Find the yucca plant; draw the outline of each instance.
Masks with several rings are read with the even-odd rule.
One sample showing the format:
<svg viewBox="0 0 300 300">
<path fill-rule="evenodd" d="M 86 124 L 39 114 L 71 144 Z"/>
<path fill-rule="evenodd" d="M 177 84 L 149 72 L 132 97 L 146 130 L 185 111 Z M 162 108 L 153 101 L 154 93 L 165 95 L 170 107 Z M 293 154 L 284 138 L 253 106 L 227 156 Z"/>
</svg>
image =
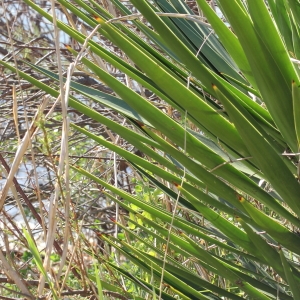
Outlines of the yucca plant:
<svg viewBox="0 0 300 300">
<path fill-rule="evenodd" d="M 68 105 L 109 128 L 143 153 L 143 158 L 93 134 L 91 130 L 71 124 L 72 128 L 126 159 L 147 184 L 160 190 L 167 197 L 169 205 L 165 205 L 158 199 L 145 201 L 140 194 L 130 194 L 76 165 L 72 166 L 73 170 L 89 178 L 102 187 L 101 192 L 130 213 L 123 221 L 114 220 L 125 234 L 123 238 L 102 235 L 98 236 L 127 260 L 124 265 L 98 257 L 99 262 L 107 266 L 126 281 L 135 284 L 131 297 L 148 297 L 169 299 L 300 299 L 300 273 L 299 269 L 300 239 L 299 233 L 300 221 L 300 165 L 299 161 L 300 133 L 299 25 L 300 5 L 299 0 L 217 0 L 217 5 L 223 15 L 217 14 L 205 0 L 195 1 L 205 17 L 198 17 L 184 0 L 129 0 L 139 13 L 135 14 L 119 0 L 110 1 L 123 18 L 115 18 L 95 1 L 75 1 L 56 0 L 62 7 L 74 15 L 101 37 L 110 41 L 123 52 L 122 58 L 95 41 L 92 34 L 88 37 L 75 28 L 60 21 L 55 21 L 57 27 L 83 46 L 80 53 L 69 45 L 65 46 L 74 56 L 76 66 L 89 73 L 112 89 L 118 96 L 112 96 L 74 82 L 67 82 L 74 93 L 69 95 Z M 24 72 L 18 71 L 20 76 L 55 98 L 59 95 L 58 75 L 50 70 L 28 63 L 32 69 L 52 79 L 54 83 L 50 86 L 45 85 Z M 114 109 L 131 123 L 130 128 L 112 121 L 76 99 L 77 94 Z M 140 93 L 119 81 L 100 66 L 100 59 L 124 73 L 140 89 Z M 53 16 L 29 0 L 23 0 L 46 19 L 53 23 Z M 160 101 L 152 101 L 143 96 L 145 90 L 149 91 Z M 128 263 L 140 270 L 133 274 L 127 270 Z M 1 64 L 12 71 L 17 71 L 12 65 L 1 60 Z M 166 105 L 166 112 L 160 109 L 157 103 Z M 130 291 L 118 291 L 128 298 Z"/>
</svg>

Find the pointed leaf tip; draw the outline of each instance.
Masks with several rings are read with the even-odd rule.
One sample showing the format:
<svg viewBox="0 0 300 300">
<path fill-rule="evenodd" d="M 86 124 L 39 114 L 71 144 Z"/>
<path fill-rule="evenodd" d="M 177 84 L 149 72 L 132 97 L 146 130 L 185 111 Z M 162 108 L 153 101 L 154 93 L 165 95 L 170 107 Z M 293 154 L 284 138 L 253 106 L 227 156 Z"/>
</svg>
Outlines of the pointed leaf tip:
<svg viewBox="0 0 300 300">
<path fill-rule="evenodd" d="M 240 195 L 237 195 L 237 198 L 241 203 L 245 201 L 245 198 Z"/>
<path fill-rule="evenodd" d="M 242 220 L 242 218 L 241 217 L 236 215 L 235 218 L 237 222 L 241 222 Z"/>
<path fill-rule="evenodd" d="M 139 126 L 142 128 L 145 128 L 145 124 L 137 120 L 136 121 L 136 122 L 138 125 Z"/>
<path fill-rule="evenodd" d="M 180 190 L 181 186 L 175 182 L 173 182 L 173 183 L 178 190 L 179 188 Z"/>
<path fill-rule="evenodd" d="M 101 24 L 105 23 L 105 21 L 99 16 L 94 15 L 93 17 L 97 22 Z"/>
<path fill-rule="evenodd" d="M 68 49 L 68 50 L 72 47 L 70 46 L 72 45 L 63 43 L 64 47 Z"/>
</svg>

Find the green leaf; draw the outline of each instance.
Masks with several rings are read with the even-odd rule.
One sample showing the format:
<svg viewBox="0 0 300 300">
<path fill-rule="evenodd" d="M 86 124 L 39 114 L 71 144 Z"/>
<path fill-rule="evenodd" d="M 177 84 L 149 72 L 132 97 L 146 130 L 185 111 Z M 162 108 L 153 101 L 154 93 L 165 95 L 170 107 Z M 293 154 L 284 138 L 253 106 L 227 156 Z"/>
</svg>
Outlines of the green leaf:
<svg viewBox="0 0 300 300">
<path fill-rule="evenodd" d="M 214 84 L 214 88 L 218 94 L 220 99 L 224 105 L 230 116 L 244 140 L 250 152 L 270 183 L 274 186 L 279 194 L 290 207 L 300 216 L 300 205 L 297 199 L 300 192 L 300 187 L 294 176 L 288 168 L 281 157 L 270 144 L 259 125 L 254 126 L 255 122 L 243 109 L 238 103 L 231 103 L 218 89 Z"/>
<path fill-rule="evenodd" d="M 300 254 L 300 240 L 299 236 L 292 232 L 282 225 L 266 215 L 249 203 L 242 197 L 239 198 L 242 204 L 252 218 L 262 230 L 265 230 L 271 236 L 279 243 L 283 245 L 290 250 L 296 253 Z"/>
<path fill-rule="evenodd" d="M 282 250 L 281 248 L 279 252 L 284 271 L 286 275 L 287 281 L 292 292 L 293 296 L 294 299 L 298 299 L 300 296 L 300 286 L 299 279 L 300 279 L 298 276 L 298 283 L 296 280 L 294 276 L 292 267 L 291 266 L 286 259 Z"/>
</svg>

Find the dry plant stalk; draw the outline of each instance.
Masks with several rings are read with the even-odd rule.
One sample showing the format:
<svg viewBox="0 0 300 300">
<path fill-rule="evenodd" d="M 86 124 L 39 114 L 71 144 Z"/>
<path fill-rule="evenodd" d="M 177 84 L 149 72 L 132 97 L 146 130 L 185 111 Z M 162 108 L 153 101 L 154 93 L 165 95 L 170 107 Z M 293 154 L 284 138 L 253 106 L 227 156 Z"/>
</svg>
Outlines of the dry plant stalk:
<svg viewBox="0 0 300 300">
<path fill-rule="evenodd" d="M 20 136 L 19 130 L 18 113 L 18 109 L 16 93 L 16 87 L 14 83 L 12 87 L 12 91 L 13 109 L 13 117 L 16 129 L 16 133 L 18 138 L 18 143 L 19 145 L 21 141 Z"/>
<path fill-rule="evenodd" d="M 49 225 L 46 244 L 44 264 L 45 271 L 48 272 L 50 267 L 50 261 L 57 223 L 56 215 L 57 209 L 57 203 L 59 195 L 62 191 L 59 182 L 64 172 L 65 175 L 66 191 L 64 199 L 65 201 L 65 221 L 64 242 L 65 248 L 64 246 L 59 269 L 57 276 L 60 277 L 63 268 L 65 264 L 68 250 L 67 246 L 70 232 L 69 227 L 70 223 L 69 219 L 70 215 L 70 196 L 68 168 L 69 168 L 68 161 L 68 143 L 69 121 L 67 114 L 68 99 L 70 90 L 71 77 L 77 66 L 77 65 L 85 54 L 85 52 L 88 46 L 88 42 L 98 30 L 101 25 L 97 25 L 91 33 L 86 39 L 74 62 L 70 64 L 67 75 L 67 79 L 65 85 L 63 83 L 62 70 L 60 62 L 59 51 L 58 29 L 56 25 L 56 20 L 54 4 L 52 0 L 53 23 L 54 25 L 56 39 L 55 40 L 55 44 L 58 49 L 57 52 L 57 59 L 59 72 L 61 91 L 59 98 L 61 100 L 63 123 L 62 131 L 61 154 L 59 160 L 58 170 L 57 172 L 58 176 L 54 194 L 50 199 Z M 38 291 L 40 296 L 41 295 L 45 285 L 45 277 L 41 274 Z"/>
<path fill-rule="evenodd" d="M 20 145 L 19 145 L 14 159 L 9 173 L 7 179 L 1 192 L 0 193 L 0 213 L 2 209 L 6 199 L 8 192 L 12 184 L 15 175 L 19 168 L 20 164 L 27 149 L 29 145 L 30 139 L 31 139 L 36 135 L 38 131 L 38 127 L 37 124 L 40 119 L 41 115 L 46 107 L 48 103 L 49 98 L 45 97 L 39 108 L 36 113 L 32 121 L 30 126 L 22 140 Z"/>
<path fill-rule="evenodd" d="M 21 291 L 22 293 L 25 297 L 25 299 L 35 299 L 35 298 L 30 292 L 27 287 L 22 278 L 16 270 L 14 270 L 6 259 L 1 249 L 0 250 L 0 259 L 2 263 L 3 269 L 4 267 L 5 272 L 10 279 L 15 282 L 18 287 Z"/>
</svg>

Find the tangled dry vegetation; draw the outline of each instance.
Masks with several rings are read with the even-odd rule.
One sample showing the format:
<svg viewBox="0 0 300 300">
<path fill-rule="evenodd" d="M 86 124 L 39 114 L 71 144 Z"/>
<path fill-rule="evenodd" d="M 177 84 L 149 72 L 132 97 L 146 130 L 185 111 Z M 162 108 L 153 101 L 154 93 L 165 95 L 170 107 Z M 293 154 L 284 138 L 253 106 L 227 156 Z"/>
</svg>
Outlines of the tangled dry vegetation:
<svg viewBox="0 0 300 300">
<path fill-rule="evenodd" d="M 109 218 L 115 218 L 116 206 L 103 196 L 99 188 L 86 179 L 81 178 L 71 173 L 61 174 L 59 170 L 59 162 L 65 146 L 61 146 L 62 134 L 62 117 L 60 101 L 50 98 L 30 84 L 0 67 L 1 76 L 0 83 L 0 169 L 0 187 L 2 191 L 9 186 L 7 197 L 3 193 L 1 203 L 5 200 L 0 219 L 1 224 L 0 241 L 0 291 L 0 295 L 14 295 L 12 281 L 12 277 L 33 278 L 25 280 L 28 287 L 40 285 L 38 274 L 32 266 L 32 256 L 28 251 L 28 241 L 24 236 L 23 227 L 30 231 L 42 256 L 47 250 L 46 242 L 49 241 L 49 223 L 51 219 L 50 207 L 56 199 L 55 212 L 60 217 L 51 220 L 57 222 L 54 231 L 55 237 L 53 244 L 56 253 L 63 257 L 59 265 L 51 258 L 51 268 L 61 268 L 65 265 L 69 266 L 68 272 L 73 272 L 74 281 L 86 281 L 86 265 L 90 263 L 90 256 L 82 252 L 83 247 L 110 255 L 110 249 L 103 249 L 93 229 L 95 224 L 106 233 L 115 233 L 115 228 Z M 21 71 L 27 72 L 50 87 L 54 82 L 37 74 L 26 65 L 26 61 L 57 71 L 57 54 L 55 49 L 53 28 L 37 14 L 31 10 L 21 1 L 3 1 L 0 10 L 0 57 L 14 64 Z M 133 184 L 129 175 L 132 171 L 126 163 L 112 152 L 93 144 L 77 132 L 69 131 L 68 136 L 68 160 L 68 164 L 76 164 L 99 174 L 102 178 L 133 193 Z M 68 108 L 67 115 L 78 126 L 88 126 L 90 130 L 108 140 L 128 148 L 126 142 L 104 127 L 73 109 Z M 72 80 L 76 82 L 110 94 L 114 93 L 82 68 L 73 73 Z M 102 114 L 126 126 L 131 126 L 124 117 L 98 104 L 92 103 L 87 99 L 81 99 Z M 75 42 L 62 35 L 59 52 L 64 76 L 70 63 L 70 57 L 63 43 L 78 47 Z M 73 16 L 57 7 L 57 17 L 67 21 L 71 26 L 82 27 L 82 32 L 88 32 L 91 28 L 86 28 Z M 84 282 L 85 290 L 71 290 L 68 281 L 60 292 L 60 295 L 88 296 L 94 294 L 85 288 L 90 283 Z M 126 84 L 133 86 L 132 82 L 112 66 L 99 62 L 111 74 Z M 45 9 L 51 10 L 50 1 L 40 1 L 39 5 Z M 104 0 L 102 5 L 117 15 L 109 2 Z M 73 263 L 80 267 L 83 273 L 79 274 L 72 267 Z M 138 90 L 146 97 L 152 97 L 148 91 Z M 7 185 L 9 174 L 14 174 L 12 182 Z M 31 128 L 30 139 L 26 142 L 26 133 Z M 113 47 L 110 43 L 102 39 L 108 49 Z M 122 56 L 118 49 L 114 48 L 115 52 Z M 14 268 L 18 271 L 11 273 Z"/>
</svg>

